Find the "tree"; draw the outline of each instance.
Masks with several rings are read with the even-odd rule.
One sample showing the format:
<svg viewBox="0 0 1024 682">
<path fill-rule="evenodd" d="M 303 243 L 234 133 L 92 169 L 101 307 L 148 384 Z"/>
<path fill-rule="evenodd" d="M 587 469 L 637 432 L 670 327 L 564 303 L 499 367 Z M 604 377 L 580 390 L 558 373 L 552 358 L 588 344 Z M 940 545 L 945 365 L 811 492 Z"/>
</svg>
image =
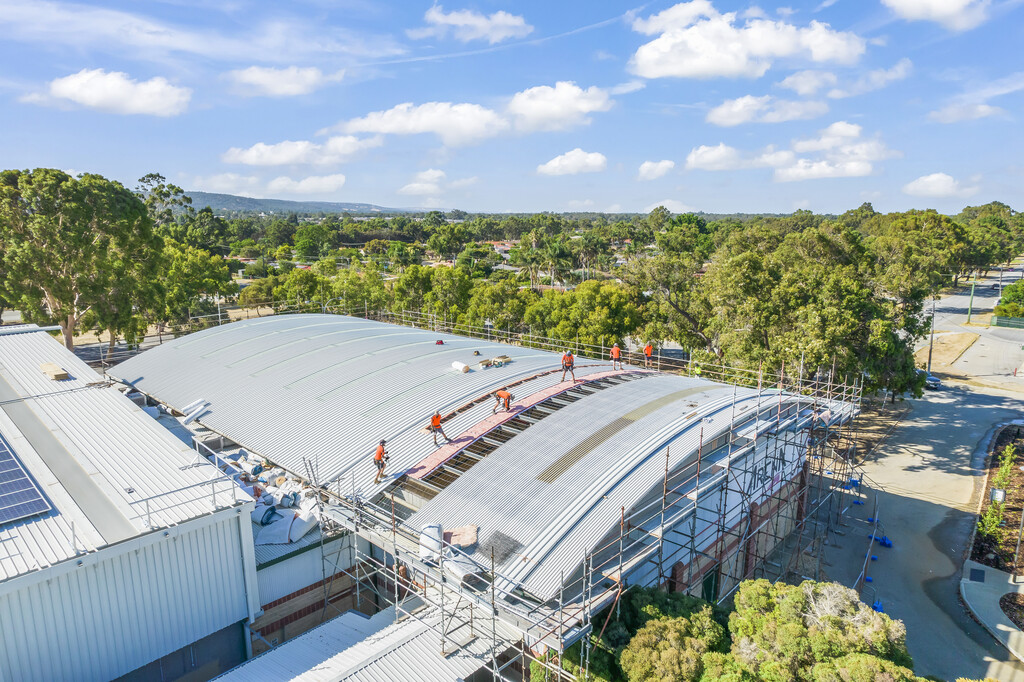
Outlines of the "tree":
<svg viewBox="0 0 1024 682">
<path fill-rule="evenodd" d="M 223 248 L 227 240 L 228 232 L 228 225 L 223 219 L 215 215 L 210 207 L 205 207 L 187 218 L 184 227 L 184 243 L 194 247 L 204 249 L 208 251 L 223 253 Z"/>
<path fill-rule="evenodd" d="M 431 287 L 432 281 L 430 268 L 418 265 L 414 265 L 407 268 L 393 284 L 393 309 L 397 312 L 423 310 L 425 303 L 425 298 Z"/>
<path fill-rule="evenodd" d="M 726 642 L 725 629 L 713 619 L 711 608 L 706 606 L 687 618 L 663 618 L 650 621 L 636 633 L 622 652 L 619 663 L 629 682 L 695 682 L 701 678 L 703 670 L 702 657 L 706 654 L 720 649 Z"/>
<path fill-rule="evenodd" d="M 495 283 L 481 282 L 474 286 L 464 314 L 460 322 L 477 327 L 483 327 L 486 321 L 490 320 L 493 329 L 520 331 L 528 306 L 535 302 L 539 297 L 530 289 L 521 290 L 515 281 L 506 279 Z"/>
<path fill-rule="evenodd" d="M 735 596 L 735 609 L 728 619 L 732 639 L 731 653 L 750 673 L 768 679 L 810 679 L 812 670 L 817 664 L 842 658 L 850 654 L 865 654 L 912 670 L 912 661 L 906 648 L 904 624 L 875 611 L 860 601 L 855 591 L 837 584 L 808 581 L 796 586 L 762 580 L 742 582 Z"/>
<path fill-rule="evenodd" d="M 178 211 L 188 218 L 193 212 L 191 197 L 184 194 L 184 190 L 175 185 L 167 183 L 165 177 L 158 173 L 149 173 L 138 180 L 139 184 L 136 188 L 136 193 L 145 203 L 155 227 L 160 228 L 175 223 L 174 211 Z"/>
<path fill-rule="evenodd" d="M 441 258 L 446 260 L 450 260 L 461 251 L 468 240 L 465 228 L 461 225 L 442 224 L 427 240 L 427 247 Z"/>
<path fill-rule="evenodd" d="M 430 289 L 424 296 L 427 311 L 448 320 L 457 320 L 466 308 L 472 286 L 472 281 L 462 268 L 442 267 L 432 269 Z"/>
<path fill-rule="evenodd" d="M 216 298 L 233 295 L 236 291 L 227 265 L 222 257 L 192 246 L 179 244 L 169 241 L 165 248 L 165 256 L 169 263 L 164 285 L 166 291 L 162 321 L 181 323 L 192 317 L 211 314 L 217 310 Z"/>
<path fill-rule="evenodd" d="M 147 207 L 139 197 L 118 183 L 94 174 L 82 174 L 77 179 L 55 169 L 36 169 L 32 171 L 11 170 L 0 173 L 0 242 L 4 247 L 4 274 L 7 290 L 17 294 L 24 315 L 30 320 L 60 325 L 66 347 L 72 350 L 74 334 L 84 314 L 110 292 L 110 274 L 131 261 L 152 260 L 159 253 Z"/>
</svg>

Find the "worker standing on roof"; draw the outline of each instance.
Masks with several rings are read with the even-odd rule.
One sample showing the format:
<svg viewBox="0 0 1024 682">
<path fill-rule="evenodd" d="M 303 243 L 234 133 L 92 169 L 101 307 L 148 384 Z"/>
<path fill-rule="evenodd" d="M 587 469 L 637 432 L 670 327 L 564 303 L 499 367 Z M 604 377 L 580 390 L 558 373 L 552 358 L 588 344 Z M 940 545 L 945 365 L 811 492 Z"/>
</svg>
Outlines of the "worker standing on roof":
<svg viewBox="0 0 1024 682">
<path fill-rule="evenodd" d="M 510 406 L 511 402 L 514 398 L 514 396 L 504 388 L 495 392 L 494 395 L 496 399 L 496 404 L 492 410 L 492 414 L 495 414 L 502 405 L 506 412 L 510 411 Z"/>
<path fill-rule="evenodd" d="M 374 456 L 374 463 L 377 468 L 377 472 L 375 480 L 375 485 L 379 483 L 384 474 L 386 463 L 389 459 L 388 454 L 385 448 L 386 441 L 382 439 L 379 443 Z"/>
<path fill-rule="evenodd" d="M 651 368 L 652 364 L 653 345 L 649 340 L 643 350 L 645 358 L 645 368 Z"/>
<path fill-rule="evenodd" d="M 618 344 L 616 342 L 611 349 L 610 354 L 613 366 L 613 370 L 617 368 L 621 370 L 622 368 L 621 355 L 621 350 Z"/>
<path fill-rule="evenodd" d="M 435 411 L 434 415 L 431 417 L 429 429 L 432 432 L 435 446 L 439 445 L 437 441 L 438 434 L 445 438 L 446 442 L 451 442 L 451 440 L 443 431 L 441 425 L 441 416 L 439 411 Z"/>
<path fill-rule="evenodd" d="M 562 357 L 562 361 L 563 373 L 561 381 L 565 382 L 565 376 L 567 372 L 571 374 L 574 384 L 576 380 L 574 373 L 574 357 L 571 350 L 567 349 Z"/>
</svg>

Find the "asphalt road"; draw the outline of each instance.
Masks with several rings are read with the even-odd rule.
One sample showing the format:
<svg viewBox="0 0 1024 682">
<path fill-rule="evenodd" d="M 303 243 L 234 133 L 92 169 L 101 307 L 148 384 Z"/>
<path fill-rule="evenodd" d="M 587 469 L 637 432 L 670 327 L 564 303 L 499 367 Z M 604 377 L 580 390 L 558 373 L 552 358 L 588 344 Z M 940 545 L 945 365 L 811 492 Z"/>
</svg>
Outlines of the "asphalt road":
<svg viewBox="0 0 1024 682">
<path fill-rule="evenodd" d="M 893 540 L 894 547 L 868 546 L 870 507 L 851 507 L 849 521 L 842 536 L 824 553 L 828 577 L 852 585 L 859 573 L 867 552 L 879 559 L 867 564 L 872 581 L 861 595 L 866 602 L 880 600 L 886 613 L 906 623 L 908 646 L 918 675 L 931 675 L 948 680 L 988 677 L 1007 682 L 1024 682 L 1024 667 L 971 618 L 959 599 L 958 587 L 967 544 L 976 519 L 974 512 L 984 488 L 983 465 L 988 437 L 998 424 L 1024 417 L 1024 377 L 1013 377 L 1013 368 L 1024 364 L 1024 331 L 965 326 L 971 287 L 967 286 L 936 302 L 936 329 L 977 333 L 980 339 L 954 364 L 954 369 L 984 381 L 984 386 L 947 381 L 939 391 L 927 391 L 922 399 L 911 399 L 912 410 L 863 467 L 866 480 L 876 491 L 883 532 Z M 975 286 L 974 314 L 990 313 L 998 298 L 998 272 Z M 1004 273 L 1004 284 L 1021 276 L 1020 267 Z"/>
</svg>

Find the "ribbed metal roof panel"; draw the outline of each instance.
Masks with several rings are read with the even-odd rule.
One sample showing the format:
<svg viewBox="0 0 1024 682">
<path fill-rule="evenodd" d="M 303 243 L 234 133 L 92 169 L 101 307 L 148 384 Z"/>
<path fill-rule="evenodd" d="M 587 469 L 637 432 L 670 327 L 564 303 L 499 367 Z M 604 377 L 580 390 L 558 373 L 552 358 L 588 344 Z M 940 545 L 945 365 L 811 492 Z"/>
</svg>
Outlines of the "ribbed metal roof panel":
<svg viewBox="0 0 1024 682">
<path fill-rule="evenodd" d="M 304 458 L 315 466 L 321 483 L 333 481 L 346 493 L 354 486 L 360 495 L 369 495 L 384 487 L 371 484 L 375 473 L 371 458 L 379 439 L 387 439 L 390 456 L 389 473 L 406 471 L 435 449 L 431 437 L 423 432 L 434 409 L 447 413 L 506 385 L 560 367 L 560 354 L 342 316 L 328 315 L 283 315 L 232 323 L 167 342 L 114 367 L 109 374 L 179 410 L 200 399 L 210 404 L 198 421 L 292 472 L 305 475 Z M 450 437 L 476 423 L 492 409 L 486 401 L 450 419 L 443 427 Z M 513 361 L 505 366 L 460 373 L 451 368 L 454 360 L 474 367 L 481 359 L 507 354 Z M 526 395 L 559 382 L 561 371 L 533 379 L 511 391 L 516 395 Z M 606 364 L 580 362 L 577 377 L 607 368 Z"/>
<path fill-rule="evenodd" d="M 521 587 L 545 600 L 556 596 L 563 575 L 568 577 L 607 534 L 618 526 L 623 507 L 627 513 L 664 478 L 666 446 L 670 451 L 670 468 L 674 470 L 695 459 L 702 428 L 705 444 L 730 429 L 735 414 L 737 420 L 752 412 L 757 400 L 757 392 L 685 377 L 662 375 L 633 381 L 608 389 L 559 410 L 496 449 L 412 516 L 407 523 L 415 529 L 426 523 L 441 523 L 446 529 L 472 523 L 480 527 L 479 542 L 472 557 L 484 567 L 489 567 L 491 542 L 497 532 L 501 543 L 512 543 L 518 548 L 499 562 L 498 571 L 507 581 L 503 588 Z M 761 410 L 778 404 L 778 396 L 762 396 Z"/>
<path fill-rule="evenodd" d="M 429 608 L 395 624 L 392 609 L 369 618 L 350 611 L 272 649 L 214 679 L 220 682 L 264 682 L 268 680 L 301 680 L 305 682 L 452 682 L 466 677 L 491 661 L 491 650 L 488 644 L 489 637 L 478 637 L 448 656 L 441 656 L 441 635 L 433 627 L 439 627 L 441 616 L 439 608 Z M 499 639 L 511 644 L 514 636 L 505 626 L 498 624 Z M 475 616 L 489 628 L 488 615 L 481 612 Z M 447 648 L 455 649 L 450 640 Z"/>
<path fill-rule="evenodd" d="M 0 336 L 0 372 L 4 380 L 56 440 L 72 468 L 81 473 L 138 534 L 205 515 L 234 501 L 243 502 L 250 499 L 229 480 L 206 484 L 221 473 L 202 459 L 197 463 L 197 455 L 162 426 L 44 331 Z M 109 544 L 96 527 L 105 519 L 91 519 L 64 487 L 65 479 L 53 472 L 23 432 L 24 425 L 0 409 L 0 430 L 53 504 L 54 511 L 0 527 L 0 581 L 62 561 Z M 55 382 L 40 370 L 41 363 L 53 362 L 68 372 L 71 378 Z M 214 506 L 213 490 L 217 490 L 218 504 Z"/>
</svg>

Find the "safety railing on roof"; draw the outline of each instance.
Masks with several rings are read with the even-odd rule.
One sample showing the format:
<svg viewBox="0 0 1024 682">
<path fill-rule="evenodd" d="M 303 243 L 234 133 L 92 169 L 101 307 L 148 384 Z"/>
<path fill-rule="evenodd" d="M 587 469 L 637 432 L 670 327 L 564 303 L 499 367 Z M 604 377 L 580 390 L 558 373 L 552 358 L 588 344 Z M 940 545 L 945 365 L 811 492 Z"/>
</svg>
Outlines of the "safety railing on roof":
<svg viewBox="0 0 1024 682">
<path fill-rule="evenodd" d="M 181 323 L 162 327 L 159 334 L 151 334 L 135 347 L 101 345 L 79 346 L 75 352 L 94 367 L 109 367 L 142 351 L 179 336 L 238 320 L 282 314 L 314 313 L 347 315 L 442 333 L 447 333 L 557 353 L 570 349 L 580 358 L 610 362 L 610 343 L 592 344 L 537 335 L 529 328 L 517 330 L 460 323 L 440 315 L 418 311 L 402 311 L 376 310 L 364 302 L 362 306 L 334 300 L 326 303 L 268 301 L 261 303 L 251 303 L 244 307 L 223 307 L 214 314 L 192 317 Z M 812 371 L 801 364 L 784 366 L 777 372 L 722 363 L 704 353 L 680 352 L 681 358 L 663 353 L 661 348 L 654 349 L 648 362 L 642 348 L 623 343 L 621 360 L 627 365 L 696 377 L 711 381 L 760 389 L 776 388 L 810 397 L 839 396 L 846 402 L 860 404 L 862 387 L 859 378 L 850 381 L 830 371 Z"/>
</svg>

